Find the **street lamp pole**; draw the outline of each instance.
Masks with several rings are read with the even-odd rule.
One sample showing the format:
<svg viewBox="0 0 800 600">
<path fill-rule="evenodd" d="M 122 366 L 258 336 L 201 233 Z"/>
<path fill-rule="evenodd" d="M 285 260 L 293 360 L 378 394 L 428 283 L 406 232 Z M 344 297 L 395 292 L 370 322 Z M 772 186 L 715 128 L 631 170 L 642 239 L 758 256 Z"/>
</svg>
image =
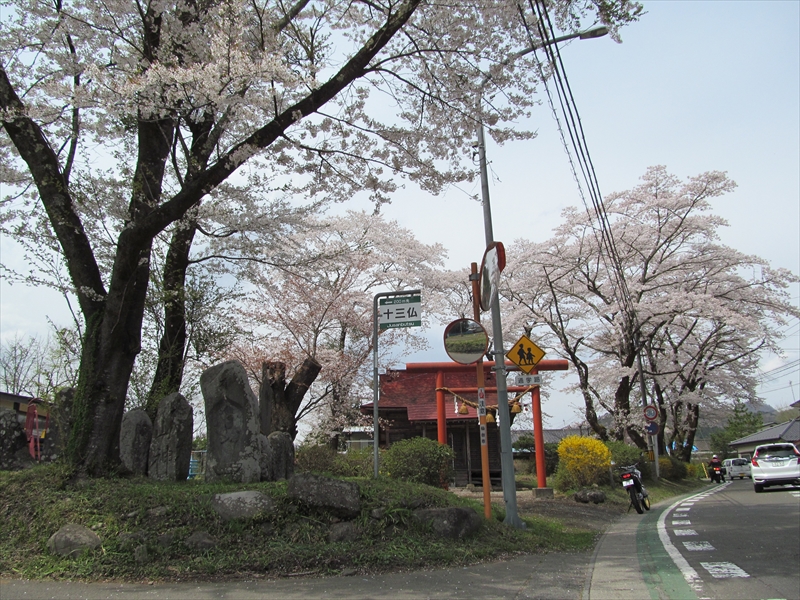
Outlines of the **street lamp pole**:
<svg viewBox="0 0 800 600">
<path fill-rule="evenodd" d="M 517 528 L 524 528 L 525 524 L 518 515 L 516 496 L 516 485 L 513 461 L 510 425 L 510 415 L 508 403 L 507 376 L 500 309 L 499 294 L 493 294 L 491 310 L 498 408 L 498 424 L 500 432 L 501 460 L 501 477 L 506 514 L 504 524 Z M 482 202 L 486 247 L 488 248 L 494 241 L 488 179 L 484 128 L 482 118 L 477 130 Z M 501 65 L 505 66 L 524 55 L 543 47 L 573 38 L 590 39 L 606 35 L 609 31 L 604 27 L 598 27 L 590 30 L 558 37 L 510 55 Z M 481 103 L 483 89 L 492 77 L 487 75 L 481 84 Z"/>
</svg>

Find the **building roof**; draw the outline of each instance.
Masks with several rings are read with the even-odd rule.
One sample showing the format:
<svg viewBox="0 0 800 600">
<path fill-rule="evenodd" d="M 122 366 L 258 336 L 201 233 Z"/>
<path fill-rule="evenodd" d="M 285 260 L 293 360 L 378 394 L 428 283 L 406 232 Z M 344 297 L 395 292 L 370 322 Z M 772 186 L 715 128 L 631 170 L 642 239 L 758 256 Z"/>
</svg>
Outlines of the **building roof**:
<svg viewBox="0 0 800 600">
<path fill-rule="evenodd" d="M 436 390 L 437 373 L 409 372 L 402 370 L 396 370 L 380 376 L 379 411 L 401 410 L 405 408 L 409 421 L 437 421 Z M 444 372 L 444 388 L 474 388 L 476 384 L 476 372 Z M 477 410 L 469 405 L 467 414 L 458 414 L 453 393 L 445 393 L 445 413 L 447 421 L 477 420 Z M 477 392 L 457 391 L 458 406 L 462 405 L 459 398 L 464 398 L 477 405 Z M 485 372 L 485 388 L 494 388 L 496 384 L 495 374 L 487 368 Z M 497 396 L 495 391 L 486 391 L 486 406 L 497 405 Z M 373 404 L 369 403 L 361 407 L 363 412 L 371 412 Z"/>
<path fill-rule="evenodd" d="M 795 443 L 800 441 L 800 417 L 793 420 L 766 428 L 760 431 L 730 442 L 729 445 L 733 447 L 756 445 L 765 443 L 785 441 Z"/>
</svg>

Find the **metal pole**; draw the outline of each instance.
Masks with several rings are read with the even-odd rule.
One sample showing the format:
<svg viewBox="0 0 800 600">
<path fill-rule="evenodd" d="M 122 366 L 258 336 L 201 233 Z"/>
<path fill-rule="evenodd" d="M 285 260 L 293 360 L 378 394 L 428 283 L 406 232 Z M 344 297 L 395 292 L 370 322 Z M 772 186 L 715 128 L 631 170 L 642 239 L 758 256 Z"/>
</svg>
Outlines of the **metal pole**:
<svg viewBox="0 0 800 600">
<path fill-rule="evenodd" d="M 644 373 L 641 355 L 644 346 L 640 342 L 640 336 L 636 334 L 635 341 L 639 347 L 637 354 L 637 361 L 643 407 L 648 406 L 646 387 L 644 379 Z M 654 471 L 656 480 L 660 479 L 659 465 L 658 444 L 657 435 L 655 440 L 648 433 L 648 445 L 654 450 Z"/>
<path fill-rule="evenodd" d="M 491 308 L 496 379 L 501 456 L 502 483 L 506 513 L 504 523 L 517 528 L 524 528 L 525 524 L 518 515 L 516 497 L 516 486 L 510 429 L 510 421 L 502 329 L 499 299 L 499 293 L 496 293 L 491 304 Z M 478 130 L 478 147 L 486 247 L 494 242 L 489 194 L 485 147 L 484 127 L 481 121 Z"/>
</svg>

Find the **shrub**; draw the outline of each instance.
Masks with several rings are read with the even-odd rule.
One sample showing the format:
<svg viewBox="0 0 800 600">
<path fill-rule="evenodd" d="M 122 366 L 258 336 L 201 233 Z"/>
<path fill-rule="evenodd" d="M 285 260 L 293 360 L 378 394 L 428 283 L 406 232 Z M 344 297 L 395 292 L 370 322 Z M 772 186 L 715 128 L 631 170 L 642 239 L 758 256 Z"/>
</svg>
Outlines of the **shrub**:
<svg viewBox="0 0 800 600">
<path fill-rule="evenodd" d="M 544 446 L 545 455 L 546 475 L 549 476 L 555 473 L 559 463 L 558 444 L 554 443 L 545 443 Z"/>
<path fill-rule="evenodd" d="M 687 478 L 692 479 L 700 479 L 705 477 L 706 475 L 702 465 L 698 463 L 691 463 L 686 465 L 687 473 Z"/>
<path fill-rule="evenodd" d="M 671 456 L 659 457 L 659 475 L 663 478 L 676 481 L 687 477 L 687 464 Z"/>
<path fill-rule="evenodd" d="M 304 444 L 297 449 L 295 457 L 295 462 L 297 470 L 303 472 L 323 473 L 334 474 L 334 466 L 337 455 L 336 451 L 328 445 L 320 445 Z"/>
<path fill-rule="evenodd" d="M 415 437 L 394 443 L 384 453 L 381 460 L 380 470 L 382 474 L 392 478 L 440 487 L 446 484 L 452 476 L 454 453 L 449 446 L 443 445 L 434 440 L 420 437 Z"/>
<path fill-rule="evenodd" d="M 373 457 L 374 451 L 370 448 L 363 448 L 361 449 L 352 449 L 345 453 L 337 454 L 334 460 L 334 474 L 338 476 L 347 477 L 370 477 L 373 473 Z"/>
<path fill-rule="evenodd" d="M 611 452 L 602 442 L 596 439 L 577 436 L 568 436 L 561 441 L 558 446 L 559 463 L 558 471 L 564 470 L 577 486 L 583 487 L 598 483 L 607 474 L 611 459 Z"/>
<path fill-rule="evenodd" d="M 673 478 L 673 473 L 672 464 L 670 460 L 666 457 L 659 457 L 659 473 L 660 477 L 665 479 L 672 480 Z"/>
</svg>

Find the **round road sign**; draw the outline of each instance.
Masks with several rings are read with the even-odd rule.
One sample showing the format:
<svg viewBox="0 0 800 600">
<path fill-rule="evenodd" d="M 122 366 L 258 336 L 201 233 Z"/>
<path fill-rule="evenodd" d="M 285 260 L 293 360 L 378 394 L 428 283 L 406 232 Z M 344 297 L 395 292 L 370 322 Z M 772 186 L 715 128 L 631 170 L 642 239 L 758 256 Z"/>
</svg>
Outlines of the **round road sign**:
<svg viewBox="0 0 800 600">
<path fill-rule="evenodd" d="M 649 422 L 645 427 L 645 431 L 650 435 L 657 435 L 659 432 L 659 427 L 658 423 L 653 422 Z"/>
<path fill-rule="evenodd" d="M 658 411 L 656 406 L 652 405 L 649 405 L 644 408 L 644 415 L 646 420 L 651 421 L 655 421 L 658 417 Z"/>
</svg>

